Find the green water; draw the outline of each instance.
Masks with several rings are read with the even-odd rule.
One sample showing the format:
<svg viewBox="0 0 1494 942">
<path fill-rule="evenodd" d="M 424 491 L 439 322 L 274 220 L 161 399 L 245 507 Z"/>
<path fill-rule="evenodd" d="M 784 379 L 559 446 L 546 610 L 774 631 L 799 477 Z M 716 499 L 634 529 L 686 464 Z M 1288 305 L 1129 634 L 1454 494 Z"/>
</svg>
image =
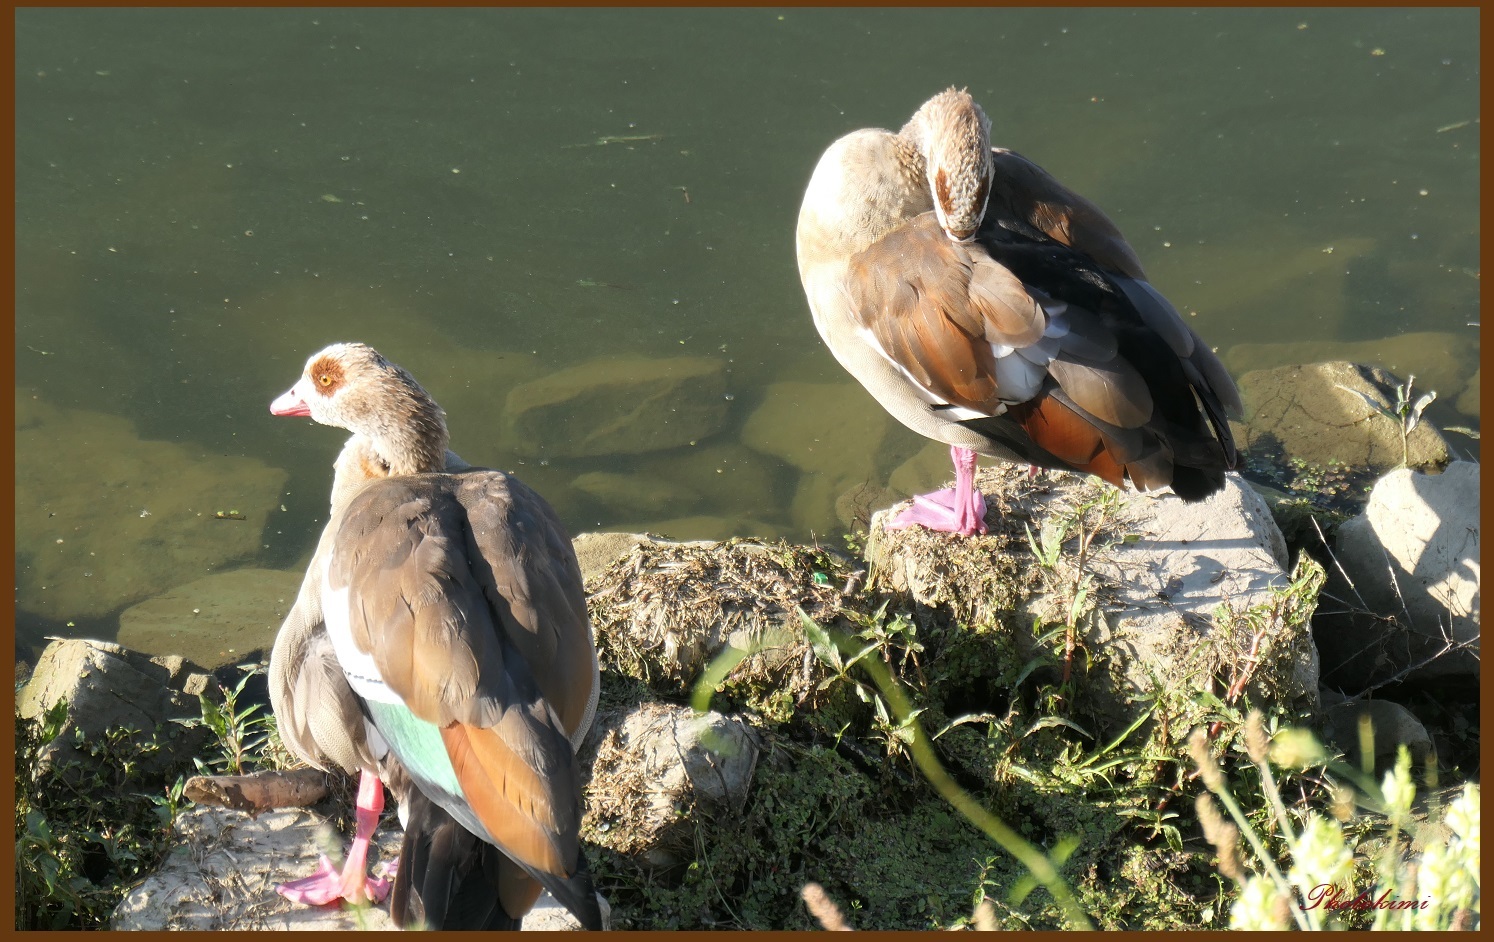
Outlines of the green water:
<svg viewBox="0 0 1494 942">
<path fill-rule="evenodd" d="M 1478 54 L 1477 10 L 22 10 L 16 14 L 17 395 L 130 419 L 140 438 L 173 441 L 202 454 L 256 457 L 290 475 L 259 552 L 234 564 L 287 569 L 306 556 L 321 525 L 339 433 L 267 415 L 267 403 L 295 380 L 307 355 L 331 340 L 363 339 L 410 368 L 452 412 L 455 449 L 470 460 L 514 468 L 550 497 L 571 530 L 651 526 L 689 516 L 678 536 L 835 534 L 804 507 L 808 475 L 774 455 L 742 451 L 742 429 L 776 382 L 853 385 L 819 343 L 798 284 L 792 236 L 801 191 L 820 152 L 838 135 L 861 126 L 900 126 L 922 101 L 948 84 L 967 85 L 993 118 L 993 141 L 1024 153 L 1106 208 L 1134 244 L 1154 281 L 1223 353 L 1249 342 L 1361 341 L 1432 330 L 1478 347 Z M 726 426 L 696 448 L 715 450 L 702 461 L 679 453 L 517 463 L 493 428 L 514 378 L 492 364 L 510 361 L 523 377 L 620 354 L 719 357 L 729 370 Z M 688 508 L 635 511 L 573 485 L 580 474 L 618 472 L 656 481 L 674 465 L 697 498 Z M 844 475 L 878 484 L 924 442 L 891 427 L 869 457 L 846 448 Z M 96 539 L 107 558 L 109 533 L 147 510 L 98 495 Z M 1442 389 L 1434 421 L 1477 426 L 1452 406 L 1462 389 Z M 810 438 L 824 417 L 809 396 L 798 413 Z M 17 460 L 73 462 L 78 454 L 60 450 Z M 1404 362 L 1398 373 L 1434 371 L 1438 363 Z M 30 553 L 45 548 L 18 545 L 18 585 Z"/>
</svg>

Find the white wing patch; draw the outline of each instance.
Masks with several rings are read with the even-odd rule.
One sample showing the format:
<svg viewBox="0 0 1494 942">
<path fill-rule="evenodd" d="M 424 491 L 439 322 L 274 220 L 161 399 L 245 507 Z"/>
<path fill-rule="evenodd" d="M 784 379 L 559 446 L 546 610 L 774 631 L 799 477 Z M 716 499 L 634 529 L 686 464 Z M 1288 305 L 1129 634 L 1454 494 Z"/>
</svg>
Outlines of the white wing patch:
<svg viewBox="0 0 1494 942">
<path fill-rule="evenodd" d="M 324 570 L 322 580 L 322 599 L 324 623 L 343 672 L 354 691 L 365 700 L 403 706 L 405 702 L 385 682 L 371 655 L 358 650 L 351 637 L 349 589 L 333 589 L 327 574 L 331 564 L 330 559 L 328 569 Z"/>
</svg>

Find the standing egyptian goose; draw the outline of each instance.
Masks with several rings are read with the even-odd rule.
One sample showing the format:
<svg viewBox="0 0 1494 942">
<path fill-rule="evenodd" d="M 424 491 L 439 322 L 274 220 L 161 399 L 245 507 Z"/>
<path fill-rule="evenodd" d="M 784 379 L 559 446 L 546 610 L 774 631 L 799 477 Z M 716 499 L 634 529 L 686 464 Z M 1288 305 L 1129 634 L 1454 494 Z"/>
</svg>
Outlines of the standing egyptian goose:
<svg viewBox="0 0 1494 942">
<path fill-rule="evenodd" d="M 1223 473 L 1239 462 L 1226 417 L 1241 412 L 1238 392 L 1222 364 L 1146 279 L 1135 253 L 1100 209 L 1018 154 L 989 146 L 989 119 L 968 93 L 951 88 L 927 101 L 900 132 L 866 128 L 841 137 L 824 153 L 811 177 L 797 224 L 797 257 L 802 281 L 817 328 L 837 360 L 898 420 L 922 435 L 950 444 L 956 470 L 956 488 L 920 497 L 889 526 L 922 525 L 967 535 L 984 531 L 984 501 L 972 482 L 977 454 L 1049 468 L 1069 468 L 1146 490 L 1168 486 L 1184 500 L 1201 500 L 1223 486 Z"/>
<path fill-rule="evenodd" d="M 366 438 L 353 436 L 335 461 L 330 513 L 296 599 L 277 634 L 269 662 L 269 691 L 280 737 L 291 753 L 322 771 L 336 767 L 361 774 L 356 813 L 356 833 L 341 871 L 324 855 L 313 875 L 276 886 L 291 901 L 322 906 L 343 899 L 356 904 L 368 900 L 380 902 L 390 893 L 390 881 L 365 876 L 369 846 L 383 806 L 382 780 L 394 795 L 406 826 L 407 843 L 441 826 L 439 808 L 416 804 L 425 814 L 411 812 L 411 799 L 420 797 L 394 754 L 382 749 L 377 755 L 366 737 L 364 715 L 336 657 L 322 614 L 321 585 L 326 564 L 347 506 L 366 484 L 389 475 Z M 443 927 L 442 914 L 437 903 L 430 913 L 408 921 Z M 299 401 L 275 402 L 272 413 L 303 415 Z M 447 449 L 444 470 L 459 471 L 470 467 L 458 456 Z M 439 861 L 417 869 L 411 873 L 439 874 Z M 458 921 L 447 928 L 489 928 L 484 924 Z M 391 907 L 397 918 L 413 909 L 406 904 Z M 572 738 L 579 748 L 580 734 Z"/>
<path fill-rule="evenodd" d="M 398 924 L 450 925 L 451 913 L 486 927 L 514 927 L 546 887 L 588 928 L 600 928 L 600 914 L 579 845 L 580 779 L 573 751 L 588 727 L 598 693 L 598 670 L 578 564 L 565 531 L 545 500 L 503 472 L 470 468 L 448 450 L 444 413 L 410 375 L 362 344 L 336 344 L 311 357 L 301 379 L 270 407 L 278 415 L 301 415 L 354 432 L 339 461 L 333 513 L 307 579 L 316 581 L 320 621 L 272 653 L 272 688 L 277 716 L 293 728 L 288 744 L 310 762 L 315 755 L 362 773 L 358 838 L 343 874 L 332 874 L 344 896 L 364 891 L 365 808 L 375 823 L 382 792 L 375 774 L 407 777 L 406 833 L 391 912 Z M 330 646 L 338 671 L 319 658 L 276 670 L 275 664 L 322 651 Z"/>
<path fill-rule="evenodd" d="M 382 781 L 388 784 L 403 811 L 411 791 L 410 783 L 396 757 L 384 749 L 377 755 L 366 737 L 363 714 L 338 662 L 322 615 L 321 590 L 323 573 L 346 507 L 365 485 L 385 475 L 375 473 L 378 463 L 367 441 L 357 435 L 347 443 L 335 463 L 330 512 L 297 597 L 278 632 L 270 655 L 268 685 L 279 734 L 288 751 L 324 772 L 334 767 L 361 774 L 356 816 L 357 830 L 344 867 L 340 872 L 324 855 L 314 875 L 277 886 L 279 892 L 293 901 L 322 906 L 343 898 L 355 904 L 366 900 L 381 901 L 389 893 L 389 882 L 364 876 L 369 844 L 383 806 Z M 272 414 L 301 415 L 299 403 L 282 400 L 271 405 Z"/>
</svg>

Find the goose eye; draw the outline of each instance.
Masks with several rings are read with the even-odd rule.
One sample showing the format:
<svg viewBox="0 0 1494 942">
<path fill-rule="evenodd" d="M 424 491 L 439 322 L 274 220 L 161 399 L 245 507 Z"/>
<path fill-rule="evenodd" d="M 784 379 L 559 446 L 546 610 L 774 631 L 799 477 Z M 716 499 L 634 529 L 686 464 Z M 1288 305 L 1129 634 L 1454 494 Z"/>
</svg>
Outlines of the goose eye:
<svg viewBox="0 0 1494 942">
<path fill-rule="evenodd" d="M 330 386 L 334 379 L 328 374 L 322 374 L 318 380 L 321 386 L 326 387 Z"/>
</svg>

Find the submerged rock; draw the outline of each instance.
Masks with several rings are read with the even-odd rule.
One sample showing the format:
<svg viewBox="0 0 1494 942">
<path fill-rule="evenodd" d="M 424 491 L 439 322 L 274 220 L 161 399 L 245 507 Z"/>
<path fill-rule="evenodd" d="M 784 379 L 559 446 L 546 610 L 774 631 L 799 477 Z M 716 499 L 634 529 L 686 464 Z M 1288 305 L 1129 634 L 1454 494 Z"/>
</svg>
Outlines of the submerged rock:
<svg viewBox="0 0 1494 942">
<path fill-rule="evenodd" d="M 786 503 L 790 473 L 777 460 L 734 441 L 725 441 L 647 456 L 643 463 L 642 471 L 664 481 L 688 483 L 688 489 L 698 494 L 703 505 L 708 507 L 747 506 L 754 508 L 754 515 L 770 519 L 787 516 L 781 509 Z M 767 536 L 765 532 L 752 535 Z"/>
<path fill-rule="evenodd" d="M 1462 413 L 1476 418 L 1480 416 L 1480 385 L 1481 369 L 1476 369 L 1462 392 L 1455 401 L 1455 408 Z"/>
<path fill-rule="evenodd" d="M 16 579 L 18 608 L 51 620 L 101 616 L 260 551 L 265 525 L 278 509 L 287 474 L 256 459 L 207 454 L 189 445 L 138 439 L 129 420 L 100 413 L 53 407 L 18 389 L 16 419 Z M 234 517 L 218 519 L 219 511 Z"/>
<path fill-rule="evenodd" d="M 253 652 L 267 654 L 289 608 L 293 605 L 305 574 L 301 572 L 249 568 L 212 575 L 173 589 L 135 605 L 121 613 L 118 641 L 129 648 L 151 654 L 179 654 L 210 669 L 240 661 Z"/>
<path fill-rule="evenodd" d="M 654 475 L 591 471 L 576 477 L 572 486 L 614 512 L 656 514 L 667 512 L 671 515 L 679 515 L 693 509 L 701 503 L 701 495 L 687 486 L 663 480 Z"/>
<path fill-rule="evenodd" d="M 801 472 L 790 503 L 791 518 L 801 533 L 830 534 L 853 524 L 883 494 L 879 483 L 888 468 L 881 465 L 895 456 L 885 446 L 893 429 L 889 416 L 870 401 L 865 391 L 856 384 L 786 381 L 770 385 L 761 406 L 747 419 L 742 436 L 743 443 L 762 453 L 775 456 Z"/>
<path fill-rule="evenodd" d="M 1169 286 L 1168 294 L 1182 313 L 1205 312 L 1218 323 L 1264 323 L 1267 330 L 1290 327 L 1299 333 L 1314 328 L 1324 336 L 1336 336 L 1355 307 L 1349 297 L 1350 280 L 1346 272 L 1354 260 L 1372 255 L 1379 247 L 1375 239 L 1353 236 L 1332 239 L 1330 244 L 1315 236 L 1280 234 L 1281 238 L 1262 240 L 1242 232 L 1237 235 L 1195 244 L 1180 243 L 1169 251 L 1147 254 L 1147 270 L 1154 284 Z M 1312 324 L 1305 324 L 1300 311 L 1312 311 Z"/>
<path fill-rule="evenodd" d="M 651 359 L 639 357 L 608 357 L 589 361 L 514 387 L 508 394 L 505 411 L 505 434 L 518 454 L 527 456 L 574 457 L 639 453 L 679 447 L 719 432 L 727 413 L 725 365 L 721 360 L 698 357 Z"/>
<path fill-rule="evenodd" d="M 1442 398 L 1453 399 L 1478 369 L 1478 348 L 1471 338 L 1448 332 L 1415 332 L 1390 337 L 1355 342 L 1335 341 L 1304 341 L 1277 343 L 1244 343 L 1233 346 L 1224 356 L 1225 363 L 1234 375 L 1278 368 L 1283 364 L 1311 364 L 1344 361 L 1372 366 L 1399 377 L 1416 376 L 1415 387 L 1422 392 L 1436 390 Z"/>
<path fill-rule="evenodd" d="M 1335 611 L 1318 616 L 1315 633 L 1325 660 L 1325 680 L 1350 692 L 1400 672 L 1439 651 L 1447 641 L 1475 641 L 1470 649 L 1443 656 L 1417 669 L 1414 676 L 1478 675 L 1480 618 L 1479 464 L 1456 461 L 1438 476 L 1401 469 L 1386 475 L 1375 486 L 1362 514 L 1338 527 L 1334 550 L 1337 564 L 1324 591 L 1336 600 Z"/>
<path fill-rule="evenodd" d="M 1318 467 L 1341 466 L 1360 476 L 1380 474 L 1404 463 L 1413 468 L 1440 468 L 1452 459 L 1446 443 L 1430 423 L 1423 421 L 1403 440 L 1399 421 L 1384 416 L 1371 407 L 1366 398 L 1388 409 L 1396 400 L 1397 377 L 1375 367 L 1361 366 L 1343 360 L 1250 372 L 1240 377 L 1238 382 L 1248 418 L 1246 424 L 1230 423 L 1242 450 L 1255 459 L 1294 460 Z M 1413 398 L 1423 390 L 1419 385 L 1413 391 Z"/>
<path fill-rule="evenodd" d="M 850 458 L 853 473 L 871 472 L 882 442 L 892 420 L 872 402 L 861 386 L 849 383 L 812 383 L 785 381 L 768 386 L 761 405 L 748 417 L 741 440 L 756 451 L 776 456 L 804 472 L 843 472 Z"/>
</svg>

